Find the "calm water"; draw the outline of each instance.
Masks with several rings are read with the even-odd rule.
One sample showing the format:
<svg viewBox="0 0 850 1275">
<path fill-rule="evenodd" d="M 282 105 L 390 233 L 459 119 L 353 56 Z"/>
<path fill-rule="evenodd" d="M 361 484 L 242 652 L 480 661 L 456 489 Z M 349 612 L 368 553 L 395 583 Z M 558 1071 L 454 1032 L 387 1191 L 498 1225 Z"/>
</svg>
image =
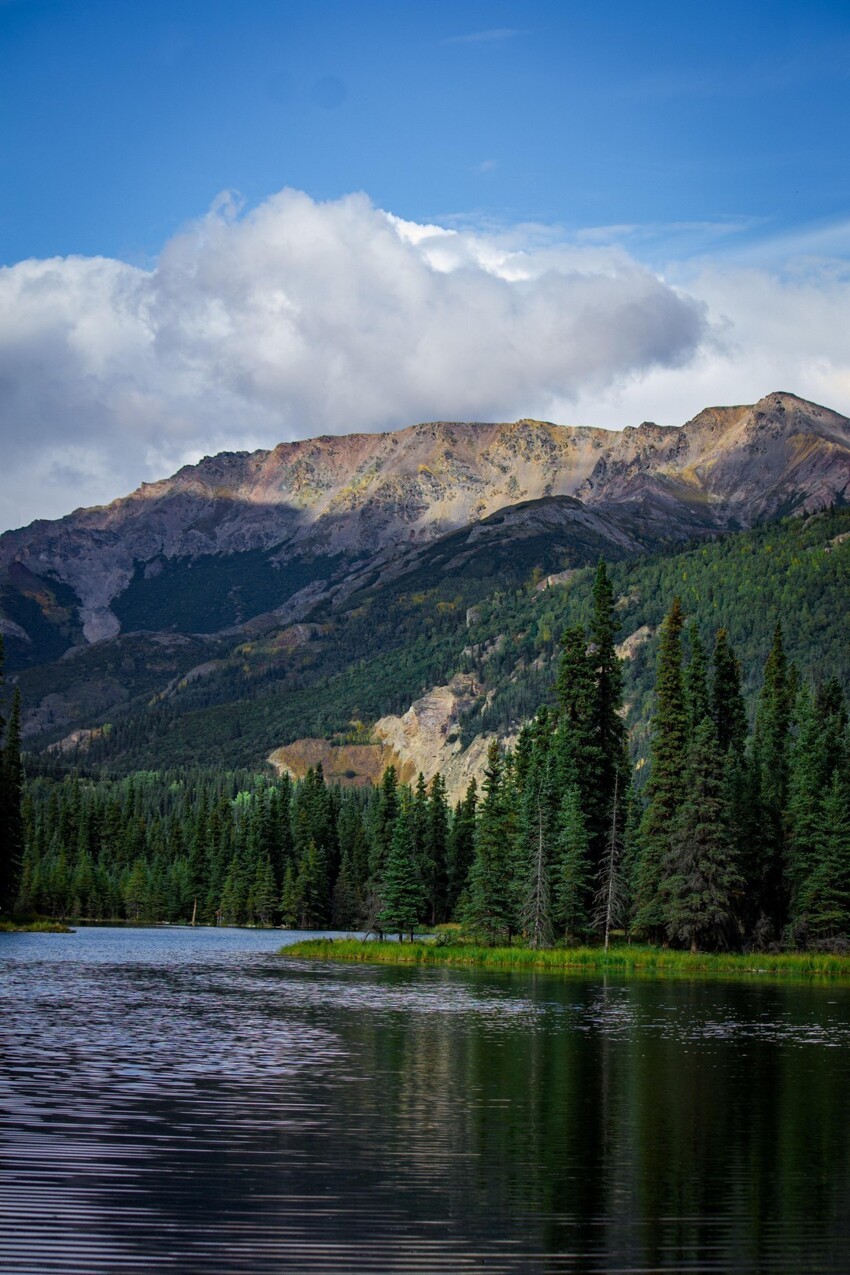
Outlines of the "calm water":
<svg viewBox="0 0 850 1275">
<path fill-rule="evenodd" d="M 700 982 L 627 981 L 295 964 L 273 955 L 287 935 L 244 931 L 95 929 L 68 936 L 0 936 L 0 1268 L 7 1272 L 276 1271 L 723 1271 L 850 1271 L 850 991 L 843 988 Z"/>
</svg>

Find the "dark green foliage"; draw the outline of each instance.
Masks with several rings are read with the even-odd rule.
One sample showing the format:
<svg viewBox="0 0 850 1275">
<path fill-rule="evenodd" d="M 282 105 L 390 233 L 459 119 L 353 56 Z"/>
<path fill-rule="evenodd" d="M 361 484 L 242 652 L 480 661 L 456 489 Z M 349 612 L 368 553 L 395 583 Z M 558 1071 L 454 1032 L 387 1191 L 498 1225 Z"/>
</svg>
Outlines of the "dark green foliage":
<svg viewBox="0 0 850 1275">
<path fill-rule="evenodd" d="M 740 665 L 731 648 L 726 630 L 721 628 L 716 635 L 713 657 L 713 673 L 711 707 L 719 747 L 724 754 L 731 748 L 737 757 L 742 757 L 747 734 L 747 718 L 741 686 L 741 674 Z"/>
<path fill-rule="evenodd" d="M 449 908 L 449 835 L 450 819 L 444 780 L 438 771 L 430 785 L 424 830 L 423 863 L 429 918 L 432 925 L 444 923 L 451 915 Z"/>
<path fill-rule="evenodd" d="M 688 751 L 684 798 L 674 819 L 662 889 L 668 935 L 673 944 L 689 947 L 692 952 L 702 948 L 713 950 L 737 945 L 733 928 L 735 899 L 743 883 L 734 861 L 734 849 L 728 826 L 728 810 L 724 798 L 724 762 L 710 717 L 706 715 L 697 727 Z"/>
<path fill-rule="evenodd" d="M 601 561 L 597 569 L 592 592 L 593 608 L 589 631 L 590 643 L 589 654 L 593 677 L 593 739 L 598 759 L 598 770 L 593 800 L 586 806 L 588 825 L 592 840 L 592 858 L 597 870 L 604 858 L 608 832 L 611 822 L 615 793 L 624 783 L 628 770 L 626 727 L 622 716 L 623 692 L 622 666 L 615 649 L 615 638 L 621 626 L 615 615 L 613 590 L 605 562 Z"/>
<path fill-rule="evenodd" d="M 664 622 L 659 652 L 654 713 L 652 723 L 652 751 L 650 776 L 647 786 L 647 804 L 639 832 L 640 849 L 634 885 L 634 926 L 651 937 L 658 938 L 665 928 L 665 913 L 662 892 L 671 832 L 684 798 L 688 731 L 688 717 L 684 691 L 682 661 L 682 633 L 684 618 L 678 597 Z"/>
<path fill-rule="evenodd" d="M 589 928 L 588 896 L 592 881 L 589 840 L 582 808 L 580 790 L 576 784 L 570 784 L 563 795 L 558 821 L 554 874 L 554 917 L 559 934 L 569 942 L 583 941 Z"/>
<path fill-rule="evenodd" d="M 382 878 L 388 856 L 399 808 L 398 785 L 397 774 L 394 766 L 389 766 L 384 773 L 381 784 L 379 801 L 372 825 L 369 867 L 373 882 L 378 883 Z"/>
<path fill-rule="evenodd" d="M 583 566 L 564 588 L 537 589 L 527 582 L 535 565 L 551 571 L 572 563 L 547 563 L 538 544 L 537 557 L 487 576 L 448 574 L 438 545 L 430 547 L 433 573 L 413 572 L 393 583 L 362 589 L 341 613 L 321 606 L 308 618 L 319 626 L 314 639 L 291 650 L 273 632 L 256 640 L 175 638 L 171 647 L 134 634 L 77 651 L 74 659 L 24 671 L 21 682 L 25 703 L 38 704 L 46 694 L 59 693 L 74 707 L 73 716 L 32 742 L 39 748 L 67 734 L 71 727 L 111 725 L 111 731 L 68 759 L 68 764 L 108 765 L 111 771 L 181 765 L 258 766 L 272 747 L 304 736 L 346 733 L 353 718 L 368 722 L 389 712 L 403 712 L 415 697 L 459 670 L 472 672 L 485 692 L 462 723 L 464 741 L 481 732 L 513 732 L 545 702 L 553 703 L 552 670 L 561 633 L 580 624 L 591 634 L 597 570 Z M 769 525 L 661 556 L 615 563 L 607 568 L 621 634 L 629 635 L 644 626 L 656 631 L 674 593 L 705 635 L 724 627 L 740 659 L 742 688 L 750 701 L 759 685 L 765 652 L 765 617 L 782 615 L 787 654 L 817 683 L 836 676 L 845 690 L 850 689 L 850 659 L 846 639 L 845 599 L 850 591 L 850 541 L 832 542 L 850 527 L 850 511 L 842 510 Z M 624 663 L 625 695 L 635 754 L 646 761 L 657 636 L 652 636 Z M 217 661 L 209 674 L 183 684 L 180 677 L 197 665 Z M 597 559 L 599 544 L 573 560 L 579 565 Z M 173 688 L 160 700 L 157 694 L 170 682 Z"/>
<path fill-rule="evenodd" d="M 710 715 L 710 707 L 705 650 L 696 624 L 692 623 L 688 629 L 688 638 L 689 658 L 684 675 L 685 696 L 689 731 L 692 736 L 705 717 Z"/>
<path fill-rule="evenodd" d="M 299 559 L 278 565 L 273 548 L 187 558 L 159 558 L 138 566 L 128 586 L 111 604 L 125 631 L 147 630 L 212 633 L 278 607 L 300 589 L 314 581 L 329 578 L 342 564 L 342 556 Z"/>
<path fill-rule="evenodd" d="M 355 878 L 348 847 L 343 843 L 339 873 L 334 888 L 332 904 L 332 926 L 337 929 L 348 930 L 356 927 L 362 910 L 362 903 L 355 885 Z"/>
<path fill-rule="evenodd" d="M 762 900 L 762 930 L 764 937 L 778 937 L 787 916 L 787 889 L 783 874 L 785 851 L 784 816 L 788 792 L 791 715 L 795 691 L 788 667 L 781 625 L 777 623 L 770 652 L 765 665 L 763 686 L 758 699 L 755 728 L 752 744 L 752 798 L 758 813 L 758 825 L 754 842 L 754 855 L 747 885 L 749 892 Z"/>
<path fill-rule="evenodd" d="M 512 756 L 491 745 L 480 807 L 474 784 L 450 816 L 440 775 L 410 791 L 389 767 L 379 789 L 328 789 L 319 766 L 300 783 L 220 770 L 137 773 L 125 779 L 65 773 L 68 761 L 52 758 L 33 770 L 24 805 L 25 847 L 20 873 L 20 905 L 54 915 L 265 924 L 393 928 L 409 933 L 418 921 L 441 922 L 454 913 L 490 944 L 521 934 L 533 946 L 606 934 L 621 922 L 631 893 L 633 925 L 649 937 L 691 947 L 760 946 L 780 940 L 836 946 L 848 941 L 847 844 L 848 751 L 846 706 L 840 677 L 801 689 L 777 625 L 748 750 L 741 669 L 725 629 L 717 631 L 710 678 L 697 623 L 691 624 L 683 660 L 683 608 L 676 600 L 659 638 L 649 766 L 639 704 L 631 741 L 646 804 L 630 780 L 622 713 L 622 669 L 613 644 L 620 617 L 635 603 L 618 596 L 604 564 L 589 578 L 583 602 L 578 577 L 566 597 L 577 621 L 565 628 L 558 676 L 548 703 L 531 713 Z M 489 650 L 481 678 L 515 676 L 517 653 L 555 642 L 547 630 L 555 610 L 530 620 L 548 600 L 526 589 L 491 604 L 512 637 Z M 639 697 L 653 643 L 633 649 L 629 693 Z M 835 532 L 836 519 L 811 520 L 787 533 L 790 539 Z M 13 777 L 18 725 L 14 708 L 7 735 L 3 774 Z M 707 546 L 685 559 L 696 575 L 719 546 Z M 241 726 L 218 743 L 223 753 L 240 747 Z M 165 706 L 176 728 L 187 719 Z"/>
<path fill-rule="evenodd" d="M 773 616 L 782 615 L 787 655 L 816 683 L 836 676 L 846 693 L 850 688 L 850 652 L 846 639 L 846 599 L 850 594 L 850 540 L 832 542 L 850 528 L 850 510 L 844 509 L 774 523 L 693 546 L 608 567 L 621 633 L 629 635 L 647 626 L 653 633 L 625 663 L 625 692 L 633 749 L 640 760 L 648 759 L 648 729 L 659 638 L 656 634 L 672 597 L 679 595 L 684 609 L 706 635 L 723 628 L 740 661 L 740 682 L 749 701 L 759 687 Z M 476 608 L 478 618 L 465 637 L 472 651 L 486 652 L 488 639 L 500 632 L 508 637 L 498 656 L 475 660 L 473 671 L 490 696 L 464 723 L 465 739 L 483 731 L 507 731 L 534 714 L 541 703 L 554 701 L 551 665 L 557 659 L 559 636 L 567 629 L 591 623 L 595 570 L 583 567 L 563 589 L 504 591 Z"/>
<path fill-rule="evenodd" d="M 514 869 L 514 847 L 515 820 L 507 789 L 504 763 L 498 743 L 494 739 L 489 748 L 483 784 L 484 797 L 481 803 L 473 863 L 469 874 L 468 893 L 462 918 L 465 928 L 475 934 L 480 934 L 491 944 L 509 940 L 517 928 L 516 891 Z"/>
<path fill-rule="evenodd" d="M 595 925 L 602 937 L 605 950 L 609 948 L 613 931 L 627 925 L 629 902 L 628 876 L 624 868 L 625 827 L 628 816 L 628 793 L 621 794 L 619 780 L 617 776 L 610 816 L 610 822 L 605 853 L 597 871 L 597 886 L 594 916 Z"/>
<path fill-rule="evenodd" d="M 850 941 L 850 784 L 836 772 L 825 795 L 818 823 L 816 851 L 811 870 L 800 889 L 797 906 L 797 923 L 801 938 L 808 942 L 835 944 L 840 940 L 845 947 Z"/>
<path fill-rule="evenodd" d="M 810 917 L 815 901 L 835 874 L 835 864 L 828 866 L 832 845 L 828 833 L 830 825 L 840 826 L 834 812 L 827 813 L 828 798 L 834 805 L 837 785 L 839 794 L 848 772 L 847 712 L 840 689 L 831 681 L 814 692 L 805 684 L 798 694 L 794 716 L 794 737 L 789 758 L 789 781 L 786 814 L 784 824 L 787 833 L 786 866 L 790 906 L 791 934 L 799 939 L 817 933 L 822 935 L 823 926 L 811 926 Z"/>
<path fill-rule="evenodd" d="M 447 914 L 450 918 L 455 915 L 469 876 L 475 853 L 475 837 L 478 796 L 476 780 L 472 779 L 463 800 L 457 803 L 455 810 L 449 837 L 447 871 L 448 875 L 447 890 Z"/>
<path fill-rule="evenodd" d="M 558 759 L 559 777 L 562 784 L 577 783 L 582 789 L 583 808 L 597 807 L 597 795 L 603 761 L 597 734 L 597 708 L 595 675 L 592 657 L 588 653 L 587 633 L 582 626 L 575 626 L 564 633 L 556 686 L 558 714 L 558 737 L 555 745 Z"/>
<path fill-rule="evenodd" d="M 397 931 L 400 939 L 405 932 L 412 938 L 416 926 L 421 922 L 426 900 L 416 860 L 415 848 L 410 816 L 402 807 L 395 818 L 388 852 L 382 873 L 381 888 L 382 908 L 378 918 L 383 927 Z"/>
<path fill-rule="evenodd" d="M 22 629 L 29 640 L 14 636 L 14 632 L 4 639 L 9 671 L 14 672 L 59 659 L 69 645 L 82 640 L 82 626 L 79 619 L 79 599 L 71 587 L 56 580 L 34 575 L 22 562 L 13 562 L 0 580 L 0 613 Z"/>
<path fill-rule="evenodd" d="M 514 766 L 514 781 L 517 785 L 519 798 L 519 816 L 516 877 L 517 911 L 523 933 L 531 946 L 537 948 L 552 946 L 553 926 L 551 880 L 557 830 L 558 794 L 548 715 L 544 709 L 530 728 L 524 732 L 517 750 L 518 757 L 522 749 L 527 752 L 523 767 Z"/>
</svg>

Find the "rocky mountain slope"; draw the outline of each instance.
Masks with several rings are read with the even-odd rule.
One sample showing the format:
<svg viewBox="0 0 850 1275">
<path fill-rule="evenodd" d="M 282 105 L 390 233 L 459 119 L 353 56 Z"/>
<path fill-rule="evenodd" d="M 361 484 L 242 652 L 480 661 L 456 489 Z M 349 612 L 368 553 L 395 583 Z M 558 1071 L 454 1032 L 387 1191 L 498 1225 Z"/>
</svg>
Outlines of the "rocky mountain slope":
<svg viewBox="0 0 850 1275">
<path fill-rule="evenodd" d="M 614 556 L 723 529 L 742 527 L 786 513 L 823 507 L 850 494 L 850 420 L 787 393 L 773 393 L 751 407 L 710 407 L 680 428 L 645 423 L 620 433 L 527 420 L 509 424 L 431 423 L 392 433 L 326 437 L 281 445 L 270 451 L 219 454 L 100 508 L 79 510 L 56 522 L 40 521 L 0 537 L 0 613 L 13 665 L 39 664 L 72 647 L 140 629 L 203 634 L 238 629 L 259 615 L 267 617 L 266 628 L 302 619 L 319 600 L 343 604 L 353 590 L 419 567 L 428 545 L 466 529 L 468 558 L 498 524 L 501 540 L 548 534 L 556 517 L 562 540 L 591 533 L 599 548 L 609 542 Z"/>
</svg>

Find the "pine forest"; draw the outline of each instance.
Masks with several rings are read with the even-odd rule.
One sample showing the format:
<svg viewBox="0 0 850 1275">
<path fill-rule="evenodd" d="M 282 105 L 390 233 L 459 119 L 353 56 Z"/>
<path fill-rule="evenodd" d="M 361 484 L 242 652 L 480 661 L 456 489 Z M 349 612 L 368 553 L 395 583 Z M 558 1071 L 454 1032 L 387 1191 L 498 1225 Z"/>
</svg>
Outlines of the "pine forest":
<svg viewBox="0 0 850 1275">
<path fill-rule="evenodd" d="M 817 948 L 842 951 L 850 938 L 850 746 L 846 697 L 834 677 L 812 685 L 790 662 L 777 624 L 753 705 L 745 702 L 739 661 L 724 628 L 707 649 L 678 598 L 671 599 L 658 642 L 647 757 L 632 761 L 624 718 L 622 665 L 616 653 L 617 611 L 608 568 L 601 562 L 594 580 L 589 621 L 568 627 L 561 638 L 554 692 L 506 752 L 493 740 L 480 790 L 474 782 L 452 809 L 441 777 L 402 786 L 391 766 L 377 788 L 328 786 L 319 766 L 300 782 L 220 769 L 186 768 L 110 777 L 78 767 L 69 775 L 51 761 L 29 758 L 23 784 L 16 697 L 5 725 L 2 777 L 4 840 L 2 908 L 24 917 L 327 928 L 405 935 L 453 921 L 476 942 L 544 947 L 631 938 L 693 951 Z"/>
</svg>

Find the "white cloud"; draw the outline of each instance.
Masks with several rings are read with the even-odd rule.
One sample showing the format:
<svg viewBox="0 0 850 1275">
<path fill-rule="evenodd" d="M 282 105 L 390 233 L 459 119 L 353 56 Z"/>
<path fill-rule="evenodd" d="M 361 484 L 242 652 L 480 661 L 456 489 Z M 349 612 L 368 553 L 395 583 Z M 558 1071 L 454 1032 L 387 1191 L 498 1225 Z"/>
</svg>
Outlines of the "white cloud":
<svg viewBox="0 0 850 1275">
<path fill-rule="evenodd" d="M 774 390 L 787 390 L 850 416 L 850 272 L 842 261 L 787 260 L 782 272 L 733 264 L 703 264 L 698 273 L 688 272 L 688 291 L 703 301 L 712 320 L 711 332 L 693 359 L 679 368 L 658 368 L 628 378 L 600 393 L 582 394 L 577 402 L 554 402 L 553 413 L 558 421 L 620 426 L 649 418 L 663 424 L 680 424 L 708 405 L 750 403 Z"/>
<path fill-rule="evenodd" d="M 205 452 L 263 445 L 319 433 L 395 428 L 423 419 L 512 419 L 598 398 L 626 379 L 687 364 L 706 341 L 704 307 L 614 246 L 572 245 L 538 236 L 489 235 L 401 221 L 377 209 L 362 194 L 323 204 L 287 189 L 246 214 L 229 195 L 217 200 L 212 212 L 166 244 L 153 271 L 102 258 L 26 261 L 0 271 L 0 416 L 5 426 L 5 463 L 0 482 L 0 521 L 8 526 L 112 498 Z"/>
</svg>

